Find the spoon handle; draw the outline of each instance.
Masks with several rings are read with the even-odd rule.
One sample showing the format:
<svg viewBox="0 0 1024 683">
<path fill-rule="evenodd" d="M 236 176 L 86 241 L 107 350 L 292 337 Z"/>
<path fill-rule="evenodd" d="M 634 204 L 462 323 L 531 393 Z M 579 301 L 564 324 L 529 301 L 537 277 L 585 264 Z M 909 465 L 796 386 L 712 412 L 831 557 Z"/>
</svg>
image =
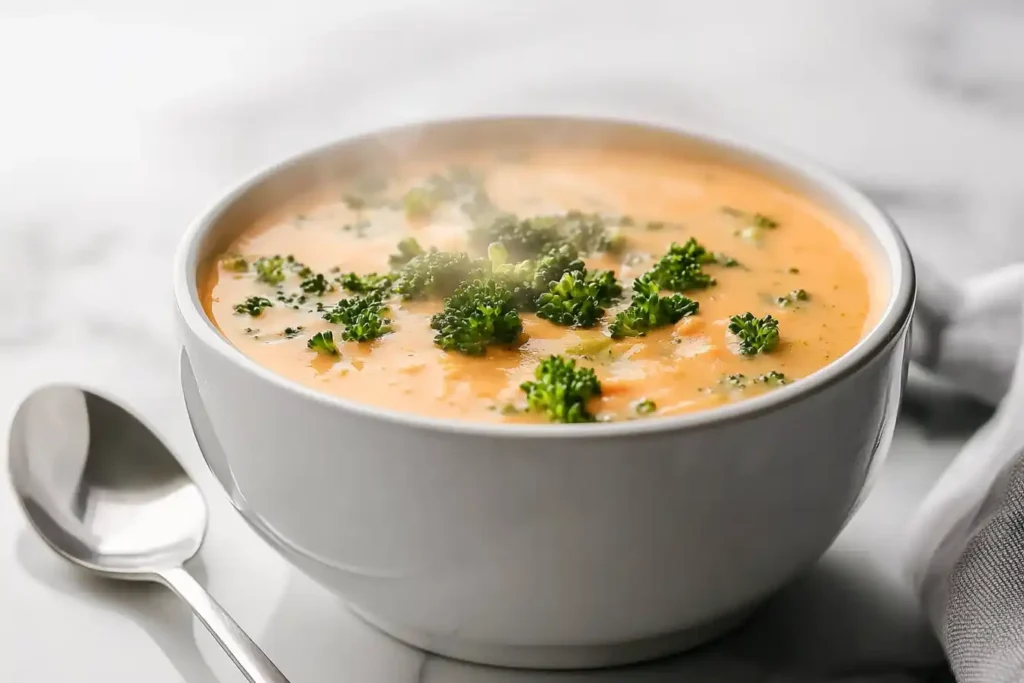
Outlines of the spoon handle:
<svg viewBox="0 0 1024 683">
<path fill-rule="evenodd" d="M 284 675 L 258 646 L 252 641 L 229 615 L 183 567 L 160 571 L 159 577 L 164 584 L 190 605 L 195 614 L 220 644 L 250 683 L 290 683 Z"/>
</svg>

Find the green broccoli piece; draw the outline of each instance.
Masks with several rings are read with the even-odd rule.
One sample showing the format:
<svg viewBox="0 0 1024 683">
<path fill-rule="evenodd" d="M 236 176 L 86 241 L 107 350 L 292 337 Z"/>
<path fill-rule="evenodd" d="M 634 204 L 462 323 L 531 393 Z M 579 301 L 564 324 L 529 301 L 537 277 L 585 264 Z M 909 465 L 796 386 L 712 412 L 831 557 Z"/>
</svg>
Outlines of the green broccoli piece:
<svg viewBox="0 0 1024 683">
<path fill-rule="evenodd" d="M 486 225 L 479 225 L 471 229 L 469 234 L 470 244 L 474 251 L 482 254 L 492 243 L 500 243 L 508 252 L 510 259 L 517 261 L 533 258 L 559 244 L 560 238 L 557 223 L 546 217 L 523 219 L 511 214 L 500 214 Z"/>
<path fill-rule="evenodd" d="M 257 317 L 261 315 L 264 309 L 274 305 L 271 301 L 263 297 L 255 296 L 250 296 L 245 301 L 234 306 L 234 311 L 238 314 L 247 314 L 253 317 Z"/>
<path fill-rule="evenodd" d="M 657 410 L 657 406 L 655 402 L 649 399 L 644 399 L 635 405 L 635 412 L 640 415 L 645 415 L 653 413 Z"/>
<path fill-rule="evenodd" d="M 601 286 L 594 282 L 587 282 L 585 275 L 579 272 L 566 272 L 559 281 L 553 283 L 549 291 L 540 295 L 537 300 L 537 315 L 558 325 L 588 328 L 593 326 L 604 314 Z"/>
<path fill-rule="evenodd" d="M 742 355 L 752 356 L 761 353 L 768 353 L 776 347 L 779 341 L 778 321 L 769 314 L 759 319 L 748 312 L 741 315 L 735 315 L 730 318 L 728 330 L 739 338 L 739 349 Z"/>
<path fill-rule="evenodd" d="M 565 241 L 582 253 L 621 252 L 625 245 L 622 235 L 609 229 L 604 218 L 597 214 L 589 214 L 578 211 L 570 211 L 563 217 L 559 231 Z"/>
<path fill-rule="evenodd" d="M 376 292 L 385 293 L 390 290 L 393 282 L 393 276 L 389 274 L 382 274 L 372 273 L 362 276 L 352 272 L 337 277 L 336 280 L 345 290 L 359 294 L 366 294 Z"/>
<path fill-rule="evenodd" d="M 528 410 L 545 413 L 550 421 L 566 423 L 577 423 L 594 422 L 595 416 L 587 410 L 587 401 L 601 394 L 601 385 L 592 368 L 577 368 L 575 360 L 553 355 L 541 362 L 534 371 L 535 380 L 522 383 L 520 387 L 526 394 Z"/>
<path fill-rule="evenodd" d="M 226 255 L 220 259 L 221 266 L 226 270 L 232 272 L 247 272 L 249 268 L 249 264 L 245 258 L 239 255 L 230 254 L 232 255 Z"/>
<path fill-rule="evenodd" d="M 394 285 L 394 290 L 405 299 L 417 299 L 449 295 L 467 278 L 474 264 L 467 254 L 460 252 L 429 252 L 415 257 L 400 271 L 399 276 Z"/>
<path fill-rule="evenodd" d="M 605 270 L 596 270 L 594 271 L 586 271 L 586 282 L 597 287 L 599 303 L 603 306 L 609 306 L 620 297 L 623 291 L 622 287 L 618 282 L 613 271 Z"/>
<path fill-rule="evenodd" d="M 699 309 L 699 303 L 679 294 L 664 297 L 660 296 L 660 288 L 655 282 L 642 277 L 634 281 L 634 293 L 630 305 L 616 315 L 610 327 L 611 338 L 643 336 L 654 329 L 675 323 L 684 317 L 696 314 Z"/>
<path fill-rule="evenodd" d="M 316 334 L 307 341 L 307 348 L 315 351 L 320 354 L 335 356 L 340 354 L 333 338 L 333 333 L 330 331 L 323 331 Z"/>
<path fill-rule="evenodd" d="M 774 370 L 772 370 L 755 378 L 754 383 L 763 384 L 770 387 L 775 387 L 784 385 L 789 383 L 788 379 L 784 374 Z"/>
<path fill-rule="evenodd" d="M 437 333 L 434 339 L 436 345 L 447 351 L 456 351 L 469 355 L 484 355 L 487 345 L 498 344 L 511 344 L 518 339 L 522 331 L 522 321 L 514 305 L 512 291 L 502 283 L 492 279 L 470 281 L 459 286 L 453 294 L 445 300 L 443 310 L 431 317 L 431 326 Z"/>
<path fill-rule="evenodd" d="M 799 302 L 804 302 L 809 301 L 810 297 L 806 290 L 801 289 L 797 289 L 781 296 L 775 297 L 774 302 L 781 308 L 787 308 Z"/>
<path fill-rule="evenodd" d="M 310 294 L 323 295 L 325 292 L 333 290 L 333 287 L 323 274 L 314 274 L 301 281 L 300 286 L 302 291 Z"/>
<path fill-rule="evenodd" d="M 578 258 L 578 251 L 570 245 L 564 244 L 546 251 L 537 262 L 533 279 L 533 287 L 539 293 L 546 291 L 553 283 L 561 279 L 564 274 L 571 272 L 577 272 L 582 273 L 585 269 L 585 263 Z"/>
<path fill-rule="evenodd" d="M 392 331 L 389 308 L 384 304 L 381 293 L 375 292 L 364 296 L 341 300 L 332 308 L 325 311 L 321 317 L 333 324 L 340 324 L 345 326 L 342 331 L 342 340 L 364 342 L 378 338 Z"/>
<path fill-rule="evenodd" d="M 398 269 L 409 263 L 414 258 L 428 252 L 421 246 L 415 238 L 410 237 L 400 240 L 396 246 L 398 252 L 390 256 L 388 260 L 389 266 L 393 269 Z"/>
<path fill-rule="evenodd" d="M 680 292 L 703 289 L 715 284 L 715 278 L 703 272 L 703 265 L 714 262 L 715 257 L 694 239 L 690 238 L 684 245 L 673 243 L 667 253 L 658 261 L 647 275 L 649 279 L 658 284 L 661 289 Z"/>
<path fill-rule="evenodd" d="M 256 272 L 258 280 L 271 285 L 276 285 L 281 283 L 286 277 L 284 270 L 284 259 L 280 256 L 274 256 L 272 257 L 263 257 L 256 260 L 253 265 Z"/>
</svg>

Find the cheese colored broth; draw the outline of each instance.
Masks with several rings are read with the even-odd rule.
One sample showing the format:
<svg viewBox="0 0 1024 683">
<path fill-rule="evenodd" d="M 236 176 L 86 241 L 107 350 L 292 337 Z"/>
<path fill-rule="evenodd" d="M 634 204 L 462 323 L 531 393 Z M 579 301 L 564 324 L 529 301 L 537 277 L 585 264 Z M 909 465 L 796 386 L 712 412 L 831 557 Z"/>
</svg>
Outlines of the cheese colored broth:
<svg viewBox="0 0 1024 683">
<path fill-rule="evenodd" d="M 254 222 L 202 275 L 202 297 L 207 313 L 231 344 L 262 366 L 309 387 L 361 403 L 429 416 L 491 422 L 546 422 L 546 416 L 527 411 L 522 382 L 530 380 L 539 361 L 560 353 L 594 369 L 603 389 L 587 406 L 600 420 L 650 419 L 708 409 L 776 389 L 758 378 L 775 371 L 796 382 L 840 357 L 859 341 L 873 317 L 865 249 L 854 232 L 807 199 L 747 171 L 695 161 L 682 155 L 615 147 L 551 146 L 532 149 L 512 158 L 486 151 L 457 151 L 401 165 L 383 187 L 364 178 L 329 183 Z M 467 230 L 473 223 L 457 201 L 440 203 L 429 217 L 408 218 L 399 201 L 408 189 L 423 185 L 432 173 L 448 174 L 453 167 L 471 169 L 495 206 L 523 217 L 579 211 L 629 219 L 608 218 L 625 243 L 622 252 L 585 255 L 588 268 L 612 269 L 627 292 L 593 329 L 568 329 L 523 312 L 523 334 L 516 347 L 489 346 L 484 357 L 444 351 L 435 345 L 429 317 L 441 309 L 442 300 L 390 301 L 393 331 L 371 342 L 346 342 L 317 309 L 351 295 L 337 284 L 321 296 L 300 292 L 300 277 L 288 268 L 280 289 L 260 281 L 250 265 L 259 257 L 287 255 L 330 280 L 345 272 L 387 272 L 398 240 L 412 236 L 424 247 L 448 251 L 468 250 Z M 730 268 L 721 263 L 704 266 L 717 284 L 684 294 L 699 303 L 699 313 L 641 336 L 609 341 L 608 324 L 629 302 L 629 286 L 675 243 L 692 239 L 739 262 Z M 749 312 L 778 319 L 780 343 L 768 353 L 742 356 L 728 327 L 730 316 Z M 313 334 L 332 329 L 339 355 L 319 354 L 306 346 Z M 235 312 L 235 306 L 255 295 L 274 303 L 255 316 Z M 250 266 L 246 272 L 233 271 L 232 257 L 241 255 Z M 776 227 L 754 227 L 754 213 L 771 219 Z M 806 301 L 789 294 L 804 289 Z"/>
</svg>

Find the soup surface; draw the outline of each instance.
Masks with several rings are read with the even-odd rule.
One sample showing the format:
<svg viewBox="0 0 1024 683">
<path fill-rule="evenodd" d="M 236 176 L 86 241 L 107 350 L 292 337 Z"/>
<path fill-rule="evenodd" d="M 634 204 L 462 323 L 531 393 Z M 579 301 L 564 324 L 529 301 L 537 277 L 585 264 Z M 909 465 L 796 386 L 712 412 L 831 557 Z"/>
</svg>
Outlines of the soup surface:
<svg viewBox="0 0 1024 683">
<path fill-rule="evenodd" d="M 774 390 L 822 368 L 855 345 L 871 322 L 872 302 L 863 246 L 853 231 L 804 198 L 748 171 L 702 162 L 683 154 L 609 145 L 530 146 L 512 154 L 482 149 L 454 149 L 398 164 L 386 177 L 351 177 L 331 181 L 256 220 L 204 271 L 200 289 L 208 315 L 232 344 L 262 366 L 307 386 L 359 402 L 425 415 L 478 421 L 519 422 L 649 419 L 706 409 Z M 393 273 L 399 283 L 412 251 L 468 252 L 474 279 L 487 279 L 529 257 L 528 269 L 544 258 L 523 234 L 494 228 L 496 221 L 523 221 L 547 235 L 557 234 L 584 263 L 569 268 L 583 280 L 600 269 L 612 271 L 623 291 L 605 287 L 598 298 L 551 298 L 550 281 L 538 285 L 503 310 L 498 332 L 473 349 L 441 348 L 431 321 L 458 280 L 423 293 L 407 280 L 404 297 L 396 284 L 360 281 L 346 274 Z M 538 382 L 537 367 L 554 355 L 593 370 L 600 388 L 587 378 L 580 393 L 539 392 L 530 402 L 523 383 Z M 368 320 L 341 322 L 336 301 L 370 296 L 360 286 L 381 286 L 380 305 L 369 306 Z M 660 293 L 633 306 L 635 280 L 646 276 Z M 555 309 L 569 316 L 537 314 L 538 298 L 547 291 Z M 678 259 L 657 266 L 675 242 Z M 410 237 L 410 250 L 402 257 L 397 243 Z M 468 315 L 452 303 L 453 316 Z"/>
</svg>

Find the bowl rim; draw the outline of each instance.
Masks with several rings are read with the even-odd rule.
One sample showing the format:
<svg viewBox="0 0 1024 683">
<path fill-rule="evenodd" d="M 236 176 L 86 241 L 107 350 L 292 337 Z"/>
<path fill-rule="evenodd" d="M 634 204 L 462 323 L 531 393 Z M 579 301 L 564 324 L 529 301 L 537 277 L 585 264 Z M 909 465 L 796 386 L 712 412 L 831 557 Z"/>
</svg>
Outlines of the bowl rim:
<svg viewBox="0 0 1024 683">
<path fill-rule="evenodd" d="M 693 125 L 645 116 L 609 116 L 586 113 L 502 113 L 416 118 L 381 127 L 366 128 L 302 150 L 286 158 L 266 165 L 236 184 L 216 200 L 190 224 L 179 242 L 173 261 L 173 290 L 179 316 L 191 333 L 225 361 L 282 390 L 330 409 L 338 409 L 359 417 L 437 433 L 452 433 L 497 438 L 565 438 L 582 439 L 681 431 L 690 432 L 765 415 L 817 394 L 856 372 L 881 354 L 909 325 L 916 300 L 916 276 L 913 261 L 904 238 L 891 218 L 864 194 L 823 166 L 793 151 Z M 334 148 L 355 144 L 375 136 L 403 133 L 419 127 L 510 121 L 564 123 L 575 120 L 598 125 L 637 127 L 693 141 L 775 166 L 800 179 L 861 220 L 884 255 L 890 278 L 888 300 L 874 325 L 848 352 L 803 379 L 763 395 L 725 405 L 675 416 L 641 420 L 576 424 L 525 424 L 493 423 L 425 416 L 372 405 L 318 391 L 261 366 L 228 342 L 208 318 L 198 297 L 198 253 L 204 237 L 226 211 L 250 189 L 273 176 Z"/>
</svg>

